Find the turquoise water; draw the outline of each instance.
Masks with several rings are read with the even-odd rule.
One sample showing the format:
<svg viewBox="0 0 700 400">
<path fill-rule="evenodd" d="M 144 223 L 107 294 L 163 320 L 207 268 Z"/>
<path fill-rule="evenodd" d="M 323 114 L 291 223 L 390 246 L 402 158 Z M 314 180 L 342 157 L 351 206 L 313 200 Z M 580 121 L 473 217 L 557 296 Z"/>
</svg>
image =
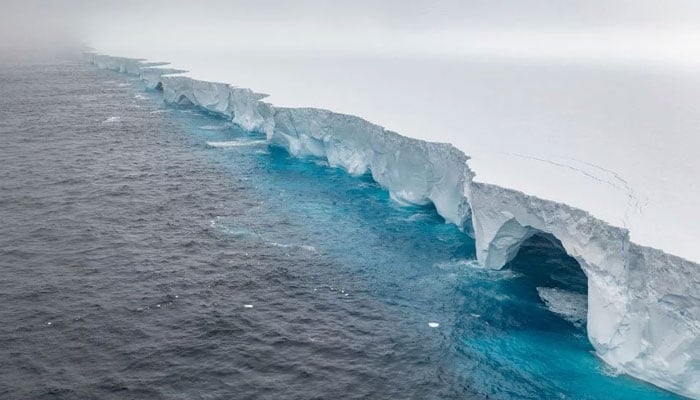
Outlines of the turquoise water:
<svg viewBox="0 0 700 400">
<path fill-rule="evenodd" d="M 388 305 L 399 321 L 400 329 L 416 331 L 417 340 L 428 340 L 430 352 L 425 354 L 425 362 L 461 384 L 466 392 L 496 398 L 647 399 L 676 398 L 671 394 L 626 376 L 618 376 L 596 357 L 586 337 L 585 326 L 577 326 L 547 309 L 537 292 L 537 287 L 555 287 L 586 295 L 586 278 L 575 260 L 567 256 L 559 246 L 546 238 L 533 238 L 503 271 L 484 270 L 476 264 L 474 241 L 442 219 L 432 207 L 406 207 L 391 200 L 387 192 L 374 183 L 370 175 L 354 177 L 316 158 L 297 159 L 278 148 L 268 148 L 263 142 L 264 136 L 247 132 L 205 113 L 193 115 L 186 108 L 173 112 L 192 135 L 196 148 L 237 175 L 244 169 L 251 185 L 265 197 L 274 211 L 285 215 L 304 230 L 303 246 L 309 246 L 338 264 L 332 286 L 350 293 L 360 290 Z M 429 328 L 428 322 L 439 322 L 439 328 Z M 237 229 L 222 223 L 223 229 Z M 276 236 L 274 227 L 269 235 Z"/>
<path fill-rule="evenodd" d="M 557 288 L 579 299 L 586 293 L 586 280 L 577 264 L 548 238 L 533 238 L 503 271 L 484 270 L 474 262 L 474 242 L 427 207 L 407 207 L 397 204 L 367 176 L 353 177 L 318 160 L 291 158 L 284 150 L 267 147 L 262 136 L 244 132 L 223 119 L 193 109 L 164 106 L 160 92 L 147 92 L 138 80 L 69 60 L 60 63 L 0 68 L 0 154 L 4 168 L 0 169 L 0 303 L 0 399 L 316 399 L 333 398 L 426 399 L 469 398 L 524 399 L 662 399 L 674 396 L 645 383 L 611 373 L 594 355 L 585 335 L 585 321 L 568 320 L 548 309 L 536 288 Z"/>
</svg>

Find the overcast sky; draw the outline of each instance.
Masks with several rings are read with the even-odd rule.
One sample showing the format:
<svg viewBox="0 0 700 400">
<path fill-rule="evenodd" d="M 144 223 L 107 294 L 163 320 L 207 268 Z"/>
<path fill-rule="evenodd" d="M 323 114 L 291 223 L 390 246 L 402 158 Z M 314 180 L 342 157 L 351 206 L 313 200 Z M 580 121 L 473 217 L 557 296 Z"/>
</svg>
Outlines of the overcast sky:
<svg viewBox="0 0 700 400">
<path fill-rule="evenodd" d="M 594 0 L 566 1 L 523 0 L 519 1 L 495 1 L 357 0 L 350 2 L 312 0 L 294 1 L 259 0 L 255 1 L 88 1 L 68 0 L 46 1 L 2 1 L 0 20 L 0 51 L 6 53 L 11 49 L 40 49 L 44 51 L 78 43 L 91 45 L 101 50 L 139 52 L 139 40 L 150 45 L 192 49 L 199 47 L 224 48 L 230 51 L 302 51 L 333 50 L 339 53 L 375 53 L 405 55 L 451 56 L 474 53 L 494 53 L 508 55 L 551 58 L 625 58 L 694 65 L 700 58 L 700 1 L 604 1 Z"/>
</svg>

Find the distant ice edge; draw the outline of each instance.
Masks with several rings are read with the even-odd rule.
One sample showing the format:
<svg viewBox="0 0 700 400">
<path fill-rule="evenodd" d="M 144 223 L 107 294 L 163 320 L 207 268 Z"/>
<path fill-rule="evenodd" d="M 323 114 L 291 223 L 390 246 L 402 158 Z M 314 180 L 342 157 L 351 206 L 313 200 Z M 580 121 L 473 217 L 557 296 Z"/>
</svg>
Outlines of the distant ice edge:
<svg viewBox="0 0 700 400">
<path fill-rule="evenodd" d="M 340 167 L 357 176 L 368 172 L 398 200 L 416 204 L 434 204 L 439 214 L 475 238 L 479 263 L 490 268 L 500 269 L 516 255 L 521 244 L 534 234 L 540 232 L 551 234 L 559 240 L 567 253 L 578 261 L 588 278 L 588 337 L 600 358 L 617 370 L 682 395 L 700 400 L 700 265 L 666 253 L 630 242 L 627 230 L 609 225 L 584 211 L 502 187 L 473 181 L 474 175 L 468 165 L 468 156 L 449 144 L 427 142 L 405 137 L 357 117 L 314 108 L 282 108 L 260 101 L 267 96 L 227 84 L 197 80 L 177 74 L 185 71 L 167 68 L 165 63 L 148 63 L 142 60 L 87 53 L 85 59 L 98 67 L 139 76 L 149 88 L 162 90 L 166 102 L 193 105 L 228 118 L 246 130 L 265 134 L 270 144 L 282 147 L 295 156 L 313 156 L 326 159 L 331 166 Z"/>
</svg>

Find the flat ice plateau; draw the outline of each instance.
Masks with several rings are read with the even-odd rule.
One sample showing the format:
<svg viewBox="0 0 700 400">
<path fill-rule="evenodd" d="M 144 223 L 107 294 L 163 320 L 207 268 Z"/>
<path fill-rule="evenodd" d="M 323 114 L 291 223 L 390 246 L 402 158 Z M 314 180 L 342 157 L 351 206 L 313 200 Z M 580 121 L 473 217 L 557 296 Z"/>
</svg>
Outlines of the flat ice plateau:
<svg viewBox="0 0 700 400">
<path fill-rule="evenodd" d="M 323 67 L 323 59 L 287 60 L 282 56 L 274 62 L 200 60 L 170 58 L 173 66 L 90 53 L 86 57 L 97 66 L 140 76 L 149 88 L 162 90 L 167 103 L 191 104 L 220 115 L 250 131 L 265 133 L 270 144 L 283 147 L 296 156 L 321 158 L 356 175 L 368 173 L 398 201 L 416 204 L 434 204 L 439 214 L 475 238 L 479 263 L 490 268 L 501 268 L 516 255 L 520 245 L 537 232 L 551 235 L 560 241 L 565 251 L 579 262 L 588 279 L 587 335 L 600 358 L 621 373 L 626 373 L 691 398 L 700 398 L 700 229 L 697 206 L 699 166 L 696 153 L 700 145 L 696 104 L 699 82 L 688 76 L 596 69 L 566 73 L 568 67 L 533 65 L 519 66 L 417 61 L 409 66 L 389 58 L 357 63 L 350 59 Z M 566 311 L 566 305 L 549 304 L 563 297 L 544 292 L 550 307 Z M 314 77 L 301 73 L 314 63 Z M 247 87 L 275 94 L 271 98 Z M 183 74 L 181 67 L 191 67 L 193 72 Z M 391 131 L 368 120 L 390 127 Z"/>
</svg>

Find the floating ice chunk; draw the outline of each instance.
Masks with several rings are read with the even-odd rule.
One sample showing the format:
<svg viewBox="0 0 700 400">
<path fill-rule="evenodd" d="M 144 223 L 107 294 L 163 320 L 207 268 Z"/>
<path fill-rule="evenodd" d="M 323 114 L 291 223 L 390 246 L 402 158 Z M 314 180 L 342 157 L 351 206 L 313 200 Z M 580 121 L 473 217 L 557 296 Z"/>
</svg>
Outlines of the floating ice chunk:
<svg viewBox="0 0 700 400">
<path fill-rule="evenodd" d="M 245 303 L 244 308 L 251 309 L 253 308 L 253 305 L 251 304 L 246 304 Z"/>
<path fill-rule="evenodd" d="M 223 130 L 227 128 L 227 126 L 225 125 L 203 125 L 205 126 L 200 126 L 199 129 L 204 130 Z"/>
<path fill-rule="evenodd" d="M 268 141 L 262 140 L 255 140 L 243 139 L 245 140 L 223 141 L 212 141 L 206 142 L 207 146 L 220 148 L 233 147 L 244 147 L 253 146 L 266 145 Z"/>
<path fill-rule="evenodd" d="M 432 328 L 436 328 L 439 327 L 439 323 L 435 322 L 430 322 L 429 321 L 428 326 Z"/>
<path fill-rule="evenodd" d="M 545 304 L 548 309 L 554 313 L 559 315 L 579 328 L 585 324 L 587 312 L 587 297 L 585 294 L 577 293 L 556 288 L 538 287 L 537 290 L 539 296 Z"/>
</svg>

